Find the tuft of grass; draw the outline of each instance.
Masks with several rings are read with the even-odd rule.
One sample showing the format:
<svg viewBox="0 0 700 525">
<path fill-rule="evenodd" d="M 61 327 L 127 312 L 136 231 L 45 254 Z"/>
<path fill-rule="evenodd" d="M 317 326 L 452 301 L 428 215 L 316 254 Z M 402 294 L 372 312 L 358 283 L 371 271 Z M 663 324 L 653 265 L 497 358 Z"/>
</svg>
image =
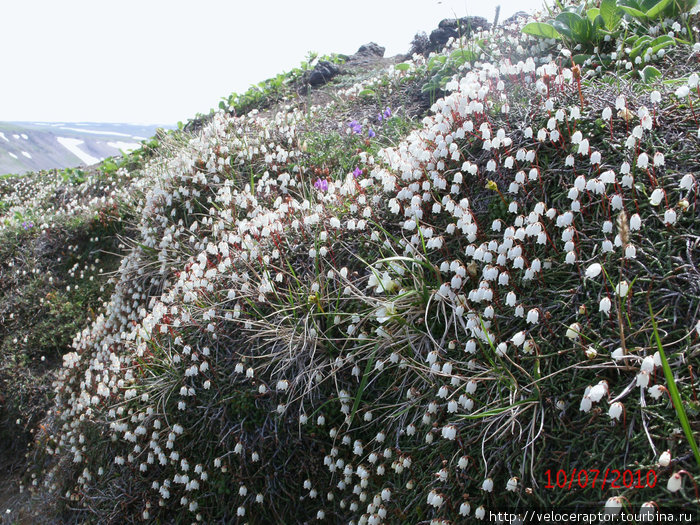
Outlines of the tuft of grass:
<svg viewBox="0 0 700 525">
<path fill-rule="evenodd" d="M 690 423 L 671 368 L 665 353 L 658 330 L 654 313 L 649 302 L 649 311 L 655 343 L 661 357 L 664 374 L 672 402 L 677 416 L 689 445 L 692 451 L 699 469 L 700 467 L 700 450 L 695 439 Z"/>
</svg>

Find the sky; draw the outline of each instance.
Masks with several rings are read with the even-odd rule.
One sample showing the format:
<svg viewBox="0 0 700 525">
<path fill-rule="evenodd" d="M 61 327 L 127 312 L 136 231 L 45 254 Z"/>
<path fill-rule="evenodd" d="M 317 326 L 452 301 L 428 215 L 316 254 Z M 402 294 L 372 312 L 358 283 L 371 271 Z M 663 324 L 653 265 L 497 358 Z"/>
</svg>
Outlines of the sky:
<svg viewBox="0 0 700 525">
<path fill-rule="evenodd" d="M 0 0 L 0 63 L 4 74 L 0 83 L 0 121 L 81 122 L 120 122 L 167 125 L 186 120 L 207 111 L 232 92 L 243 92 L 251 85 L 298 66 L 309 52 L 353 54 L 361 45 L 373 41 L 386 47 L 385 57 L 408 52 L 414 33 L 435 29 L 441 19 L 477 15 L 493 20 L 496 3 L 501 5 L 500 21 L 520 10 L 533 11 L 542 8 L 544 0 L 355 0 L 339 2 L 328 0 Z"/>
</svg>

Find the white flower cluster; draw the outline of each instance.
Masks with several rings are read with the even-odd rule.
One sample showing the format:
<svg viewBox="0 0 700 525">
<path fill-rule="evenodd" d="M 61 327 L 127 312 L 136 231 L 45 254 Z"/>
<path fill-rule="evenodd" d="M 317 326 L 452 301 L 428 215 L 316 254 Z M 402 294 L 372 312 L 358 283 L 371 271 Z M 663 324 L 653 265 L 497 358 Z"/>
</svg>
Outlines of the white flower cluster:
<svg viewBox="0 0 700 525">
<path fill-rule="evenodd" d="M 266 118 L 254 112 L 238 118 L 217 113 L 202 131 L 163 160 L 149 164 L 142 177 L 151 185 L 139 209 L 138 242 L 122 263 L 116 288 L 105 313 L 77 337 L 56 383 L 58 424 L 49 449 L 87 469 L 69 493 L 88 491 L 98 464 L 113 478 L 121 471 L 148 481 L 146 492 L 160 507 L 179 506 L 201 519 L 215 480 L 231 471 L 245 481 L 227 498 L 239 517 L 254 514 L 261 503 L 280 497 L 265 471 L 279 452 L 264 447 L 269 433 L 323 436 L 324 444 L 300 468 L 316 468 L 313 476 L 300 471 L 299 496 L 318 518 L 343 515 L 352 523 L 382 523 L 406 502 L 427 502 L 437 521 L 473 514 L 481 520 L 489 506 L 488 492 L 520 490 L 519 478 L 500 469 L 498 452 L 479 452 L 478 460 L 463 453 L 478 437 L 479 446 L 492 438 L 490 430 L 527 426 L 528 448 L 538 444 L 534 420 L 547 417 L 539 408 L 536 386 L 544 368 L 553 369 L 563 340 L 582 345 L 590 325 L 552 297 L 577 294 L 579 312 L 601 312 L 604 324 L 633 289 L 625 279 L 612 283 L 613 293 L 599 282 L 642 255 L 641 226 L 672 226 L 691 205 L 689 195 L 698 190 L 693 176 L 669 177 L 663 153 L 640 151 L 658 124 L 651 111 L 618 98 L 617 127 L 639 120 L 619 146 L 626 159 L 622 162 L 580 122 L 592 115 L 570 102 L 576 87 L 574 71 L 546 57 L 511 60 L 496 39 L 524 55 L 529 40 L 506 28 L 495 38 L 483 31 L 487 52 L 447 85 L 452 93 L 436 102 L 420 127 L 395 146 L 361 157 L 369 176 L 338 173 L 325 190 L 314 188 L 302 143 L 308 114 L 291 107 Z M 585 391 L 579 408 L 585 412 L 608 396 L 610 419 L 620 422 L 625 409 L 603 379 Z M 658 399 L 660 385 L 651 386 L 658 358 L 621 352 L 629 366 L 640 360 L 635 384 Z M 111 457 L 90 457 L 89 430 L 106 429 Z M 216 439 L 206 438 L 204 430 L 226 419 L 233 397 L 247 403 Z M 587 278 L 572 293 L 556 287 L 564 274 Z M 244 429 L 258 410 L 264 412 L 256 437 Z M 524 98 L 534 101 L 525 118 L 514 109 Z M 663 203 L 666 210 L 661 221 L 652 210 Z M 598 355 L 590 349 L 570 363 Z M 646 194 L 653 208 L 637 205 Z M 352 100 L 360 87 L 341 95 Z M 45 478 L 49 487 L 57 476 L 55 471 Z M 414 481 L 427 472 L 428 482 Z"/>
</svg>

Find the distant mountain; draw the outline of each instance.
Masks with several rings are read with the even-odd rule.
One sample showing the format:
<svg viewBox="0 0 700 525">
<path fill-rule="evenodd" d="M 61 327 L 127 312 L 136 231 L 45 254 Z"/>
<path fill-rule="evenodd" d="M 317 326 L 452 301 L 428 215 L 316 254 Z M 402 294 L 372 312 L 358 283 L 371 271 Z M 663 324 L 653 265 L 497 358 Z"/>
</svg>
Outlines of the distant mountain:
<svg viewBox="0 0 700 525">
<path fill-rule="evenodd" d="M 0 174 L 13 173 L 21 173 L 43 169 L 62 168 L 93 164 L 109 156 L 120 155 L 120 150 L 130 151 L 139 147 L 142 141 L 154 135 L 158 126 L 111 123 L 82 123 L 60 122 L 46 123 L 36 122 L 0 122 Z"/>
</svg>

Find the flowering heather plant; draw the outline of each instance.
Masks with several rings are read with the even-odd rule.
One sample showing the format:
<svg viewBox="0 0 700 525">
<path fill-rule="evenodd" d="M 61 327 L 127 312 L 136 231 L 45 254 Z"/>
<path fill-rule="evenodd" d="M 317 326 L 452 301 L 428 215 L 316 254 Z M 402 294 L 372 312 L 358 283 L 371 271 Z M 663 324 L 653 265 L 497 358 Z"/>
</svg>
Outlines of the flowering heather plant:
<svg viewBox="0 0 700 525">
<path fill-rule="evenodd" d="M 672 447 L 673 471 L 697 477 L 692 440 L 678 436 L 676 410 L 664 398 L 670 371 L 683 401 L 690 404 L 697 385 L 686 365 L 699 357 L 694 246 L 697 241 L 696 178 L 698 144 L 686 138 L 698 132 L 690 104 L 677 103 L 665 86 L 657 108 L 643 88 L 582 81 L 587 74 L 548 52 L 549 45 L 524 35 L 517 24 L 471 35 L 484 54 L 452 77 L 417 128 L 381 150 L 338 152 L 323 159 L 332 174 L 315 177 L 306 140 L 319 130 L 298 106 L 268 116 L 215 114 L 203 130 L 185 139 L 174 138 L 144 170 L 132 248 L 121 264 L 112 296 L 90 327 L 77 334 L 56 380 L 56 404 L 32 457 L 41 467 L 32 490 L 36 497 L 50 493 L 107 520 L 117 518 L 112 493 L 137 518 L 167 520 L 182 513 L 195 522 L 231 521 L 232 516 L 257 522 L 459 522 L 507 506 L 566 505 L 582 501 L 619 508 L 622 496 L 634 507 L 651 500 L 684 508 L 696 504 L 670 471 L 658 469 L 659 487 L 624 487 L 610 500 L 598 486 L 547 492 L 544 473 L 565 463 L 575 469 L 655 469 L 661 451 Z M 416 56 L 406 71 L 391 68 L 374 80 L 341 92 L 336 101 L 312 112 L 337 123 L 361 112 L 357 95 L 370 86 L 386 97 L 411 74 L 419 86 L 425 59 Z M 652 341 L 651 307 L 660 326 L 665 354 Z M 361 135 L 362 125 L 352 119 L 346 132 Z M 440 57 L 459 51 L 460 42 L 450 42 Z"/>
</svg>

